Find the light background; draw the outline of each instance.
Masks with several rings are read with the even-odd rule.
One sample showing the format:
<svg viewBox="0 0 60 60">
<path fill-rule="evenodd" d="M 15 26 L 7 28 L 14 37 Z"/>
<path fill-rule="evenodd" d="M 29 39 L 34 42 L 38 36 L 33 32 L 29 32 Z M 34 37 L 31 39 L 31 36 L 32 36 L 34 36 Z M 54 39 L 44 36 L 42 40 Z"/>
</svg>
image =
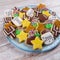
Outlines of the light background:
<svg viewBox="0 0 60 60">
<path fill-rule="evenodd" d="M 15 6 L 19 6 L 17 7 L 28 5 L 35 5 L 41 3 L 43 3 L 47 5 L 47 7 L 56 12 L 59 17 L 60 17 L 60 0 L 0 0 L 0 60 L 5 60 L 3 59 L 8 60 L 60 60 L 60 45 L 56 48 L 53 50 L 49 52 L 39 54 L 24 52 L 26 51 L 22 51 L 16 48 L 7 41 L 4 35 L 2 30 L 3 28 L 3 18 L 2 20 L 3 16 L 4 10 L 9 9 Z M 32 55 L 33 55 L 33 56 L 32 57 Z"/>
</svg>

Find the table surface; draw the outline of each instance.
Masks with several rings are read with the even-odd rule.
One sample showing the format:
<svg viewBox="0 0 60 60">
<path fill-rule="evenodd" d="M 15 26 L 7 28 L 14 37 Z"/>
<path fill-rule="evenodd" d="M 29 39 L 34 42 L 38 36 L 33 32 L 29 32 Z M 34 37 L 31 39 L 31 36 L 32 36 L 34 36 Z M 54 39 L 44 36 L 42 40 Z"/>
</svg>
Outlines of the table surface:
<svg viewBox="0 0 60 60">
<path fill-rule="evenodd" d="M 60 60 L 60 45 L 53 50 L 45 53 L 41 53 L 39 54 L 35 53 L 31 53 L 20 50 L 16 48 L 6 40 L 6 37 L 4 35 L 2 29 L 3 31 L 3 21 L 2 17 L 3 19 L 4 10 L 17 6 L 19 7 L 22 6 L 31 5 L 35 5 L 41 3 L 43 3 L 47 5 L 47 7 L 56 12 L 60 18 L 60 0 L 0 0 L 0 60 L 5 60 L 3 59 L 10 60 Z"/>
</svg>

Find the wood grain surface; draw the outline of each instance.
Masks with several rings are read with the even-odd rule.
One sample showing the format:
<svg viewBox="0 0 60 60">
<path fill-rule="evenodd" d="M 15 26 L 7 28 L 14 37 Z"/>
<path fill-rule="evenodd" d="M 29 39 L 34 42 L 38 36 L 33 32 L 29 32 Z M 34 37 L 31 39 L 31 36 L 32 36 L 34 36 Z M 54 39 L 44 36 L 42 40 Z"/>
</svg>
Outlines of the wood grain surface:
<svg viewBox="0 0 60 60">
<path fill-rule="evenodd" d="M 59 17 L 60 17 L 60 0 L 0 0 L 0 60 L 5 60 L 3 59 L 8 60 L 60 60 L 60 45 L 53 50 L 45 53 L 36 54 L 38 53 L 31 53 L 20 50 L 16 48 L 6 40 L 6 38 L 3 33 L 3 27 L 4 21 L 3 23 L 4 11 L 7 9 L 9 9 L 15 6 L 19 6 L 18 7 L 22 6 L 31 5 L 35 5 L 41 3 L 43 3 L 47 5 L 47 7 L 56 12 Z"/>
</svg>

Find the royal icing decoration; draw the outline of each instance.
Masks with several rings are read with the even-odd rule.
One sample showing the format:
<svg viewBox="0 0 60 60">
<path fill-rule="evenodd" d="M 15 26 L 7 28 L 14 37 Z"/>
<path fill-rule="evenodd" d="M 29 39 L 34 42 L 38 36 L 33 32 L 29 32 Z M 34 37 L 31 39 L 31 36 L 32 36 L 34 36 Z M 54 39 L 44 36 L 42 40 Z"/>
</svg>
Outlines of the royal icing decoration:
<svg viewBox="0 0 60 60">
<path fill-rule="evenodd" d="M 41 34 L 41 38 L 44 42 L 44 44 L 48 45 L 52 43 L 53 43 L 54 39 L 53 35 L 51 34 L 53 33 L 48 32 L 46 34 L 45 32 L 42 36 Z"/>
<path fill-rule="evenodd" d="M 33 44 L 33 48 L 34 50 L 37 49 L 42 49 L 42 46 L 43 42 L 40 38 L 36 37 L 34 41 L 33 39 L 31 42 Z"/>
</svg>

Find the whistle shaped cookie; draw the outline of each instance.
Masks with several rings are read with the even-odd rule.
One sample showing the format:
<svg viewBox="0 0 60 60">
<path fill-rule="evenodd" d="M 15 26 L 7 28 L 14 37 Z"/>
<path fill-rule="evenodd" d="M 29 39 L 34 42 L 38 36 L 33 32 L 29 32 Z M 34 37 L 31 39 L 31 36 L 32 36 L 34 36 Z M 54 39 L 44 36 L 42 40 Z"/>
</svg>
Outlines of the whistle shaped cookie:
<svg viewBox="0 0 60 60">
<path fill-rule="evenodd" d="M 14 38 L 16 37 L 15 34 L 15 28 L 11 26 L 9 26 L 8 29 L 3 28 L 5 29 L 3 30 L 7 36 L 11 36 L 9 37 Z"/>
<path fill-rule="evenodd" d="M 34 16 L 34 10 L 33 9 L 29 9 L 26 13 L 27 16 L 32 17 Z"/>
<path fill-rule="evenodd" d="M 16 18 L 12 19 L 12 22 L 17 26 L 21 26 L 22 19 L 18 17 L 14 17 Z"/>
<path fill-rule="evenodd" d="M 41 35 L 41 39 L 43 40 L 45 45 L 48 45 L 53 43 L 54 41 L 54 37 L 52 33 L 51 32 L 47 32 Z"/>
</svg>

